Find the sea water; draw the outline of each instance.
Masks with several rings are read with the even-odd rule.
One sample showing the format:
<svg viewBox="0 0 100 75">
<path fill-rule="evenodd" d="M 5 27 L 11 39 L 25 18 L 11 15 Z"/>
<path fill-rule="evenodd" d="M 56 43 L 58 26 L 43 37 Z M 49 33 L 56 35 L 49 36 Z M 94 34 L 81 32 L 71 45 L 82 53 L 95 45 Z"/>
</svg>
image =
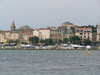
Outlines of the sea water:
<svg viewBox="0 0 100 75">
<path fill-rule="evenodd" d="M 100 51 L 88 51 L 92 53 L 90 55 L 86 54 L 89 52 L 87 51 L 70 50 L 0 50 L 0 75 L 100 75 Z"/>
</svg>

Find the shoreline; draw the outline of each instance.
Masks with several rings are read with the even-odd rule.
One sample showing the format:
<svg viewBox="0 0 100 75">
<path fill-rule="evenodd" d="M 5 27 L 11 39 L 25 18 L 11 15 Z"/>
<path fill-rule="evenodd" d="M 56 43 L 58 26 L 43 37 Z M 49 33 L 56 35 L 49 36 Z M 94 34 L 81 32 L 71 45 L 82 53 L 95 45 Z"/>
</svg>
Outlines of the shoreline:
<svg viewBox="0 0 100 75">
<path fill-rule="evenodd" d="M 83 50 L 85 51 L 86 49 L 55 49 L 57 48 L 51 49 L 37 49 L 25 48 L 0 48 L 0 50 L 77 50 L 82 51 L 80 50 L 84 51 Z M 87 49 L 89 50 L 95 51 L 99 51 L 100 49 Z"/>
</svg>

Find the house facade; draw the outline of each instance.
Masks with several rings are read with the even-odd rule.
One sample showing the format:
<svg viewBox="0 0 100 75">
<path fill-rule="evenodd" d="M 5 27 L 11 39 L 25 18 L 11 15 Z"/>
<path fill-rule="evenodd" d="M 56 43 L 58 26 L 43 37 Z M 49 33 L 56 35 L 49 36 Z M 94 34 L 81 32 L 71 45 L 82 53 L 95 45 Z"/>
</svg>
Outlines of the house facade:
<svg viewBox="0 0 100 75">
<path fill-rule="evenodd" d="M 68 28 L 66 29 L 71 29 L 71 27 L 75 27 L 76 26 L 72 24 L 74 23 L 71 23 L 67 21 L 68 22 L 63 23 L 62 26 L 66 26 Z"/>
<path fill-rule="evenodd" d="M 100 24 L 98 24 L 97 29 L 97 41 L 100 41 Z"/>
<path fill-rule="evenodd" d="M 0 33 L 0 42 L 6 42 L 10 40 L 15 40 L 19 39 L 20 36 L 19 33 L 15 32 L 11 33 L 13 32 L 7 31 L 2 31 L 4 32 Z"/>
<path fill-rule="evenodd" d="M 97 41 L 97 33 L 92 33 L 92 41 Z"/>
<path fill-rule="evenodd" d="M 92 41 L 92 28 L 75 28 L 75 35 L 79 36 L 83 42 L 84 39 L 88 39 Z"/>
<path fill-rule="evenodd" d="M 71 29 L 67 29 L 67 27 L 65 26 L 60 26 L 57 28 L 50 28 L 51 32 L 51 38 L 54 40 L 61 39 L 63 41 L 64 38 L 70 38 L 68 37 L 73 36 L 72 30 Z"/>
<path fill-rule="evenodd" d="M 29 43 L 29 37 L 32 37 L 33 35 L 33 31 L 29 30 L 25 30 L 23 31 L 22 32 L 23 38 L 23 42 L 25 42 Z"/>
<path fill-rule="evenodd" d="M 35 29 L 33 33 L 33 35 L 39 37 L 40 41 L 41 40 L 49 39 L 50 37 L 50 29 L 41 28 L 39 29 Z"/>
</svg>

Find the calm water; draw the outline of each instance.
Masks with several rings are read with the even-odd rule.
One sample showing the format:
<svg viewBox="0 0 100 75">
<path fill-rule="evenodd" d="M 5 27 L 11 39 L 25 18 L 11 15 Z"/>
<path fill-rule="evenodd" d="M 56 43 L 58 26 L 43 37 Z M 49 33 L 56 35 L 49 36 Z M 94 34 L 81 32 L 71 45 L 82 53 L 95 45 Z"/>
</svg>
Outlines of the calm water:
<svg viewBox="0 0 100 75">
<path fill-rule="evenodd" d="M 91 53 L 91 55 L 87 55 L 87 51 L 81 51 L 73 50 L 75 51 L 61 50 L 46 50 L 48 51 L 44 50 L 0 50 L 0 75 L 100 75 L 100 51 L 90 51 Z"/>
</svg>

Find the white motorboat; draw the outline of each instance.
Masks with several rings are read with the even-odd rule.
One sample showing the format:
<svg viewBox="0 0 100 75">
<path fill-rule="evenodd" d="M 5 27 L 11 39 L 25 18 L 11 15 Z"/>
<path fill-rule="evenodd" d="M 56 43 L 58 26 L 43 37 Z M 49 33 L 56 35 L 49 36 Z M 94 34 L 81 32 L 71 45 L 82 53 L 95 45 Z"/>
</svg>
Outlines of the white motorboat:
<svg viewBox="0 0 100 75">
<path fill-rule="evenodd" d="M 80 48 L 83 49 L 87 47 L 85 46 L 73 44 L 71 44 L 72 47 L 76 49 Z"/>
<path fill-rule="evenodd" d="M 34 48 L 34 45 L 21 45 L 22 48 Z"/>
</svg>

